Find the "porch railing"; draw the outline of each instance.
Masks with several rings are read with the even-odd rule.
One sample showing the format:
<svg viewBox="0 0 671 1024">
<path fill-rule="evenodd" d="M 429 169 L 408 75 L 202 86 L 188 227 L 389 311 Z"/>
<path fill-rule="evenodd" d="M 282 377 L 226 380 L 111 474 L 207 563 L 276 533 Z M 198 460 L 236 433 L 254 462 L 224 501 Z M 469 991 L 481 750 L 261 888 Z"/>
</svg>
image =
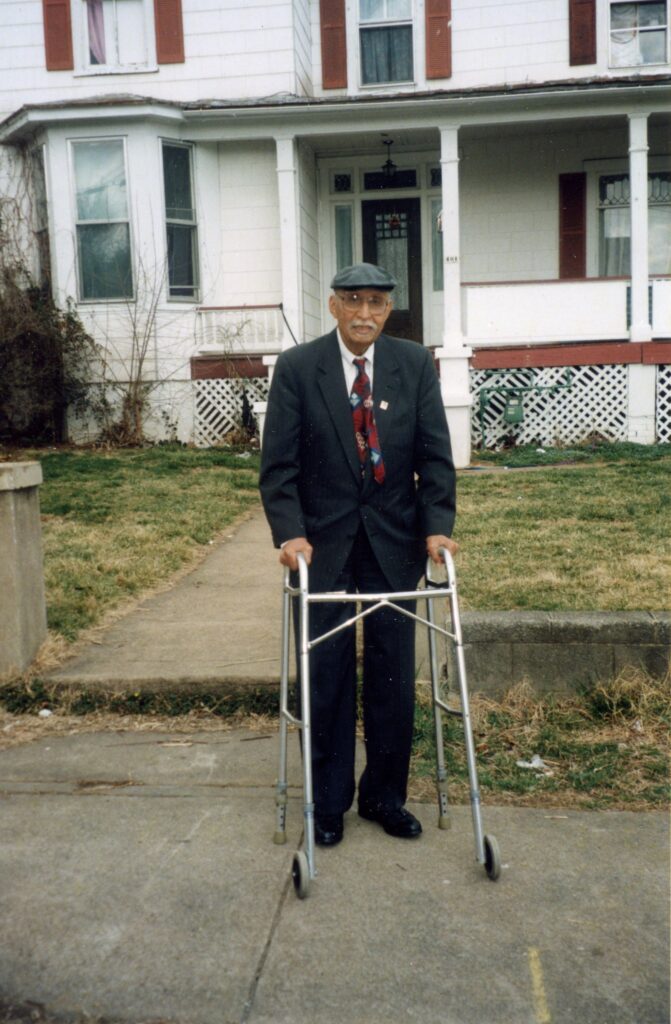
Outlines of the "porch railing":
<svg viewBox="0 0 671 1024">
<path fill-rule="evenodd" d="M 281 310 L 278 305 L 268 305 L 248 306 L 216 306 L 201 307 L 197 310 L 196 323 L 196 347 L 201 354 L 268 354 L 280 352 L 283 326 Z"/>
<path fill-rule="evenodd" d="M 462 294 L 465 331 L 469 345 L 527 345 L 565 342 L 622 340 L 628 338 L 627 305 L 628 278 L 561 281 L 507 282 L 464 284 Z M 651 297 L 653 338 L 668 337 L 671 332 L 671 278 L 653 279 Z"/>
</svg>

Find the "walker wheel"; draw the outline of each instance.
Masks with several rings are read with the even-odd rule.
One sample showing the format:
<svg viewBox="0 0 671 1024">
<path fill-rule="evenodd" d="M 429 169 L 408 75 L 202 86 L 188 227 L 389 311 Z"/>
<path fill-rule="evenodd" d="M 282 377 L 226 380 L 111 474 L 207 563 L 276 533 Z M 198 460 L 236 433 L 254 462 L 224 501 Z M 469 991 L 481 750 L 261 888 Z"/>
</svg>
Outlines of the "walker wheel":
<svg viewBox="0 0 671 1024">
<path fill-rule="evenodd" d="M 499 847 L 497 841 L 494 836 L 484 835 L 485 864 L 485 869 L 488 876 L 493 882 L 499 878 L 501 870 L 501 861 Z"/>
<path fill-rule="evenodd" d="M 292 878 L 296 894 L 299 899 L 303 899 L 308 896 L 310 883 L 308 862 L 306 854 L 302 851 L 295 852 L 292 864 Z"/>
</svg>

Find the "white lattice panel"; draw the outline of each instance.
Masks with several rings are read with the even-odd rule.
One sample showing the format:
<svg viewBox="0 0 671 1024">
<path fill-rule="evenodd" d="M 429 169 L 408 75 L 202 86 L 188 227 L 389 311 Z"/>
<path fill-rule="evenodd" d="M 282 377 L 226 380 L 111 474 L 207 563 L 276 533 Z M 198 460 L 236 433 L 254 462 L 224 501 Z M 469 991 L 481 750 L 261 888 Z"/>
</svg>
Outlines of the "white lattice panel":
<svg viewBox="0 0 671 1024">
<path fill-rule="evenodd" d="M 522 423 L 512 425 L 504 421 L 503 414 L 506 403 L 505 395 L 491 395 L 484 411 L 484 447 L 495 447 L 504 443 L 549 445 L 575 443 L 594 433 L 613 441 L 625 440 L 627 429 L 627 367 L 622 365 L 609 366 L 580 366 L 571 368 L 571 387 L 554 392 L 525 393 L 522 398 L 524 414 Z M 472 438 L 475 445 L 482 445 L 479 392 L 487 386 L 517 387 L 536 386 L 546 387 L 565 383 L 566 367 L 548 367 L 489 371 L 479 370 L 471 371 L 471 388 L 473 396 L 472 419 Z"/>
<path fill-rule="evenodd" d="M 243 396 L 243 388 L 250 406 L 267 398 L 269 387 L 269 378 L 226 378 L 199 380 L 195 382 L 195 410 L 194 439 L 197 447 L 209 447 L 220 443 L 227 433 L 242 426 Z"/>
<path fill-rule="evenodd" d="M 656 430 L 658 443 L 671 443 L 671 365 L 658 365 L 657 378 L 656 401 Z"/>
</svg>

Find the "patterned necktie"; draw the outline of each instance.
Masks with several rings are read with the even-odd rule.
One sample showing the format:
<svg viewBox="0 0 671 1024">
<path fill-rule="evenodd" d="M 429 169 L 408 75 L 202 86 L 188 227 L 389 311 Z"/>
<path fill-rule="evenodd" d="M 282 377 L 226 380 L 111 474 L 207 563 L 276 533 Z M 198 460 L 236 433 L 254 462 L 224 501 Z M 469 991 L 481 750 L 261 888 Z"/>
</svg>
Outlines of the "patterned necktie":
<svg viewBox="0 0 671 1024">
<path fill-rule="evenodd" d="M 358 375 L 354 382 L 350 397 L 357 446 L 363 474 L 368 455 L 370 454 L 374 478 L 378 484 L 382 484 L 385 477 L 385 470 L 374 417 L 370 380 L 365 370 L 365 358 L 353 359 L 358 371 Z"/>
</svg>

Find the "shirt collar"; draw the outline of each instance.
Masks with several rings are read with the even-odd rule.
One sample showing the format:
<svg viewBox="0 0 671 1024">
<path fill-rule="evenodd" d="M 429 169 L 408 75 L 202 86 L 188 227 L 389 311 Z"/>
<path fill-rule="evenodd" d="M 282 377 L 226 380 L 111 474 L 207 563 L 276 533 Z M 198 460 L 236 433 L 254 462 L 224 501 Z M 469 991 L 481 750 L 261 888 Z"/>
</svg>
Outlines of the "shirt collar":
<svg viewBox="0 0 671 1024">
<path fill-rule="evenodd" d="M 347 363 L 352 364 L 355 358 L 365 358 L 372 367 L 373 363 L 375 342 L 370 345 L 366 351 L 363 357 L 357 357 L 348 349 L 343 340 L 339 328 L 336 328 L 337 336 L 342 359 Z"/>
</svg>

